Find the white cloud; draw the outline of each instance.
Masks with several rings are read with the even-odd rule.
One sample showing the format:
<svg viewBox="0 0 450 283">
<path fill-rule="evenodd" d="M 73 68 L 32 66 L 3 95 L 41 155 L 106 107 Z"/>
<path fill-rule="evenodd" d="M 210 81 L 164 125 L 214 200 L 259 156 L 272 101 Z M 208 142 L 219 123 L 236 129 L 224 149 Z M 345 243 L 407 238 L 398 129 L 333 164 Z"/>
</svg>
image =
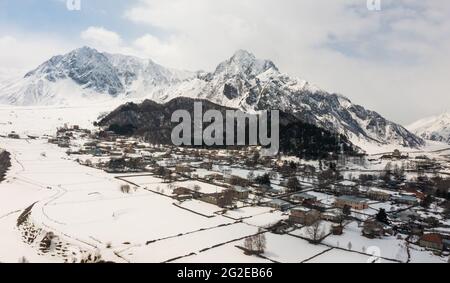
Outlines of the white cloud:
<svg viewBox="0 0 450 283">
<path fill-rule="evenodd" d="M 86 41 L 88 45 L 94 46 L 101 49 L 115 49 L 122 44 L 122 40 L 119 34 L 115 32 L 106 29 L 102 27 L 96 27 L 92 26 L 94 27 L 90 27 L 81 33 L 81 38 Z"/>
<path fill-rule="evenodd" d="M 132 46 L 135 50 L 135 54 L 140 54 L 144 56 L 151 57 L 152 59 L 156 59 L 160 62 L 172 62 L 177 59 L 181 59 L 178 57 L 181 53 L 177 45 L 169 41 L 165 42 L 154 36 L 150 34 L 147 34 L 141 37 L 140 37 L 134 41 Z"/>
<path fill-rule="evenodd" d="M 219 62 L 227 58 L 237 49 L 247 49 L 259 57 L 272 59 L 282 71 L 307 79 L 327 90 L 342 93 L 358 103 L 375 110 L 395 121 L 406 123 L 423 116 L 435 114 L 446 109 L 450 103 L 450 82 L 447 77 L 450 66 L 450 4 L 441 0 L 382 0 L 382 12 L 371 12 L 366 9 L 366 0 L 279 0 L 141 0 L 132 4 L 123 14 L 132 23 L 127 27 L 145 31 L 139 37 L 131 38 L 95 24 L 80 33 L 80 37 L 68 42 L 47 35 L 4 32 L 0 33 L 0 61 L 3 67 L 12 67 L 32 69 L 52 56 L 83 45 L 89 45 L 103 51 L 121 53 L 147 57 L 167 66 L 193 70 L 213 70 Z"/>
<path fill-rule="evenodd" d="M 0 68 L 2 73 L 18 73 L 22 74 L 36 67 L 53 56 L 59 54 L 66 52 L 77 46 L 66 41 L 61 41 L 46 35 L 32 34 L 26 34 L 14 33 L 14 35 L 6 34 L 0 36 L 0 60 L 1 64 Z"/>
</svg>

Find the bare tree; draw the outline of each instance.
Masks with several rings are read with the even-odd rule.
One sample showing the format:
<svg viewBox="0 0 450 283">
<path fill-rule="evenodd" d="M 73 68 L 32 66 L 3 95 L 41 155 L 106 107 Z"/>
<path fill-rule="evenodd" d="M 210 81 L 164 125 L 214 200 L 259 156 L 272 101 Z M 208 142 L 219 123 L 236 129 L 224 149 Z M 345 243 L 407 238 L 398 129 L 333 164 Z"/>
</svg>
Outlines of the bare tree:
<svg viewBox="0 0 450 283">
<path fill-rule="evenodd" d="M 247 237 L 249 238 L 246 238 L 244 242 L 244 246 L 246 254 L 251 254 L 253 251 L 253 241 L 252 237 Z"/>
<path fill-rule="evenodd" d="M 125 194 L 129 194 L 131 191 L 131 189 L 129 185 L 125 184 L 121 185 L 120 188 L 121 192 Z"/>
<path fill-rule="evenodd" d="M 255 240 L 254 238 L 255 243 L 255 247 L 258 254 L 262 254 L 264 253 L 266 248 L 266 244 L 267 244 L 265 235 L 262 230 L 263 229 L 259 229 L 259 234 L 255 236 Z"/>
<path fill-rule="evenodd" d="M 322 225 L 322 221 L 316 221 L 313 225 L 309 226 L 306 231 L 307 234 L 311 240 L 311 242 L 315 244 L 319 244 L 323 239 L 325 236 L 325 230 L 324 230 Z"/>
<path fill-rule="evenodd" d="M 257 254 L 262 254 L 265 252 L 267 241 L 266 243 L 266 238 L 264 233 L 262 229 L 259 229 L 259 233 L 256 235 L 246 238 L 244 242 L 245 253 L 250 255 Z"/>
<path fill-rule="evenodd" d="M 253 182 L 255 178 L 255 175 L 254 171 L 250 171 L 247 176 L 247 178 L 249 182 Z"/>
<path fill-rule="evenodd" d="M 201 191 L 201 189 L 200 185 L 196 184 L 195 186 L 194 184 L 193 190 L 197 193 Z"/>
</svg>

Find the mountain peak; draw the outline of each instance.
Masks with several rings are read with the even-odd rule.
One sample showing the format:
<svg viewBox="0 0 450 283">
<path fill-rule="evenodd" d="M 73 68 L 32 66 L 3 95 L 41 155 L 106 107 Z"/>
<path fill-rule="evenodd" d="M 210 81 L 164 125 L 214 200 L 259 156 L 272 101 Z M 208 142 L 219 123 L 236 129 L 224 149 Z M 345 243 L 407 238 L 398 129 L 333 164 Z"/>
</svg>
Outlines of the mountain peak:
<svg viewBox="0 0 450 283">
<path fill-rule="evenodd" d="M 255 55 L 247 50 L 240 49 L 236 51 L 231 58 L 237 61 L 240 61 L 248 59 L 252 60 L 256 60 L 257 59 Z"/>
<path fill-rule="evenodd" d="M 216 69 L 215 74 L 223 74 L 226 76 L 231 76 L 240 74 L 244 74 L 248 76 L 257 76 L 271 69 L 272 69 L 278 73 L 278 69 L 272 61 L 268 60 L 258 59 L 255 55 L 248 51 L 242 49 L 235 52 L 231 58 L 221 63 Z"/>
<path fill-rule="evenodd" d="M 423 119 L 420 120 L 410 125 L 408 129 L 415 133 L 416 135 L 420 136 L 425 139 L 435 141 L 449 143 L 450 145 L 450 113 L 448 112 L 443 113 L 443 114 Z"/>
<path fill-rule="evenodd" d="M 84 46 L 79 48 L 78 48 L 72 51 L 71 53 L 99 53 L 96 49 L 88 46 Z"/>
</svg>

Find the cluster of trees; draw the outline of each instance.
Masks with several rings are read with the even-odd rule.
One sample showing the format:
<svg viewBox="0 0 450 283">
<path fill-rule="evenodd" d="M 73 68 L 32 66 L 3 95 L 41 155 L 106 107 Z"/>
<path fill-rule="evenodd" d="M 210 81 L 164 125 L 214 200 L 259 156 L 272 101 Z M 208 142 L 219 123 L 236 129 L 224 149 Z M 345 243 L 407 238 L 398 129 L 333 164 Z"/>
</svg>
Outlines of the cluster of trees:
<svg viewBox="0 0 450 283">
<path fill-rule="evenodd" d="M 329 189 L 331 185 L 343 180 L 344 179 L 342 175 L 338 169 L 334 167 L 330 167 L 329 169 L 323 171 L 318 174 L 319 189 L 321 190 L 325 190 Z"/>
<path fill-rule="evenodd" d="M 302 187 L 297 177 L 292 177 L 288 179 L 287 183 L 287 187 L 290 193 L 291 192 L 297 192 L 301 190 L 302 188 Z"/>
<path fill-rule="evenodd" d="M 304 123 L 297 119 L 290 120 L 289 117 L 285 117 L 288 121 L 280 124 L 280 151 L 286 154 L 297 156 L 306 160 L 315 160 L 331 158 L 337 160 L 338 154 L 355 155 L 356 151 L 352 145 L 345 136 L 332 133 L 310 124 Z M 281 120 L 285 120 L 282 117 Z"/>
<path fill-rule="evenodd" d="M 378 176 L 369 174 L 361 174 L 359 177 L 359 182 L 363 185 L 367 185 L 376 181 L 377 179 L 378 181 Z"/>
<path fill-rule="evenodd" d="M 249 186 L 254 179 L 254 177 L 251 180 L 249 179 L 251 178 L 246 179 L 236 176 L 232 176 L 229 183 L 233 186 L 238 186 L 245 187 Z M 252 173 L 253 173 L 253 176 L 254 176 L 254 173 L 252 172 L 249 173 L 249 174 L 250 178 L 252 176 L 250 173 Z"/>
<path fill-rule="evenodd" d="M 398 166 L 397 163 L 394 167 L 390 161 L 386 166 L 382 174 L 381 175 L 381 179 L 386 183 L 388 183 L 392 181 L 401 182 L 405 181 L 406 179 L 405 171 L 405 167 L 403 163 L 402 166 Z"/>
<path fill-rule="evenodd" d="M 131 158 L 127 159 L 123 158 L 119 158 L 117 159 L 112 159 L 107 163 L 107 167 L 111 169 L 132 169 L 141 170 L 145 168 L 145 164 L 141 158 Z"/>
<path fill-rule="evenodd" d="M 250 158 L 247 158 L 245 162 L 245 165 L 248 167 L 255 167 L 258 163 L 260 161 L 260 157 L 261 157 L 259 152 L 257 151 L 255 151 L 250 153 Z"/>
<path fill-rule="evenodd" d="M 171 183 L 173 180 L 172 171 L 168 169 L 165 167 L 161 166 L 157 166 L 154 170 L 154 174 L 155 174 L 163 179 L 163 181 L 167 183 Z"/>
<path fill-rule="evenodd" d="M 260 185 L 269 185 L 270 187 L 271 183 L 271 180 L 270 175 L 271 174 L 267 173 L 266 174 L 259 176 L 255 178 L 255 183 L 259 184 Z"/>
<path fill-rule="evenodd" d="M 298 164 L 292 161 L 290 162 L 285 161 L 282 166 L 280 166 L 276 169 L 284 176 L 289 176 L 296 173 L 298 168 Z"/>
<path fill-rule="evenodd" d="M 376 220 L 381 223 L 388 224 L 389 224 L 389 221 L 388 216 L 385 209 L 380 209 L 377 215 L 376 216 Z"/>
<path fill-rule="evenodd" d="M 450 190 L 449 192 L 450 186 L 450 178 L 443 178 L 439 176 L 435 176 L 431 180 L 434 186 L 435 190 L 434 194 L 435 196 L 440 198 L 444 198 L 448 200 L 450 199 Z"/>
<path fill-rule="evenodd" d="M 443 178 L 437 175 L 431 178 L 426 175 L 420 175 L 412 182 L 408 183 L 408 187 L 414 187 L 418 189 L 427 195 L 430 195 L 434 197 L 441 198 L 448 200 L 450 200 L 450 178 Z"/>
</svg>

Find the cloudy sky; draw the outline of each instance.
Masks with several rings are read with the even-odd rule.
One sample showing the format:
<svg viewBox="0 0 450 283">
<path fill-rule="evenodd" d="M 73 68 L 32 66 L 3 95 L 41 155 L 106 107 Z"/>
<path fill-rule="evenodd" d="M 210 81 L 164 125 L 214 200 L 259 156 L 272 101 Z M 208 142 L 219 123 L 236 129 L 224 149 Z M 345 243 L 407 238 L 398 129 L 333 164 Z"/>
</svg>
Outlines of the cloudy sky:
<svg viewBox="0 0 450 283">
<path fill-rule="evenodd" d="M 308 80 L 329 91 L 344 94 L 355 102 L 376 111 L 390 119 L 400 123 L 407 124 L 417 119 L 450 110 L 450 2 L 446 0 L 381 0 L 381 11 L 368 10 L 366 0 L 133 0 L 81 0 L 81 10 L 73 11 L 67 8 L 66 0 L 0 0 L 0 67 L 3 71 L 32 69 L 50 57 L 84 45 L 92 46 L 102 51 L 126 53 L 152 59 L 166 66 L 192 70 L 213 70 L 218 63 L 229 57 L 238 49 L 247 49 L 259 57 L 273 60 L 282 71 Z"/>
</svg>

